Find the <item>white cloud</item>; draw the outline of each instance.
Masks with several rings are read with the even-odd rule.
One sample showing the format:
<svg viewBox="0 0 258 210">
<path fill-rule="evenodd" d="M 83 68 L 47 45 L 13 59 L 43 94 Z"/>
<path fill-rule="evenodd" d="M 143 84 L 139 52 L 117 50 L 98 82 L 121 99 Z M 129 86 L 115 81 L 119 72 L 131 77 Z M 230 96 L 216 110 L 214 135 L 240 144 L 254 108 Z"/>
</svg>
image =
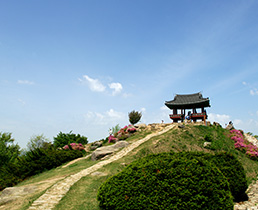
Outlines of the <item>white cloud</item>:
<svg viewBox="0 0 258 210">
<path fill-rule="evenodd" d="M 223 115 L 219 114 L 211 113 L 209 114 L 208 115 L 208 120 L 211 122 L 217 122 L 221 124 L 223 127 L 226 123 L 227 125 L 231 119 L 232 118 L 228 115 L 222 114 Z"/>
<path fill-rule="evenodd" d="M 117 112 L 112 109 L 110 109 L 110 110 L 106 112 L 107 116 L 113 119 L 121 119 L 125 117 L 125 114 L 121 112 Z"/>
<path fill-rule="evenodd" d="M 161 107 L 160 106 L 160 110 L 165 111 L 171 110 L 166 106 L 165 105 Z"/>
<path fill-rule="evenodd" d="M 35 83 L 31 81 L 25 80 L 18 80 L 17 82 L 18 84 L 29 85 L 34 85 Z"/>
<path fill-rule="evenodd" d="M 257 131 L 258 123 L 257 119 L 251 119 L 241 120 L 235 119 L 237 120 L 233 120 L 233 122 L 234 126 L 238 129 L 240 129 L 247 133 L 247 132 L 251 132 L 255 134 L 258 134 L 258 129 Z"/>
<path fill-rule="evenodd" d="M 109 83 L 109 88 L 112 89 L 113 89 L 112 96 L 113 94 L 113 96 L 118 94 L 122 91 L 123 87 L 122 87 L 121 83 L 111 83 L 110 85 Z"/>
<path fill-rule="evenodd" d="M 239 119 L 236 119 L 233 121 L 234 125 L 238 126 L 242 124 L 243 122 L 243 121 Z"/>
<path fill-rule="evenodd" d="M 250 95 L 255 96 L 253 95 L 258 95 L 258 89 L 254 87 L 254 86 L 250 84 L 245 82 L 244 80 L 242 83 L 242 84 L 248 87 L 249 89 L 250 87 L 250 92 L 249 90 Z"/>
<path fill-rule="evenodd" d="M 258 95 L 258 90 L 255 88 L 254 88 L 250 90 L 250 94 L 253 95 Z"/>
<path fill-rule="evenodd" d="M 115 109 L 111 109 L 103 113 L 93 112 L 87 112 L 84 116 L 85 120 L 91 124 L 98 125 L 105 125 L 122 124 L 120 123 L 124 124 L 126 123 L 127 117 L 125 113 L 120 112 L 113 110 Z"/>
<path fill-rule="evenodd" d="M 133 95 L 129 93 L 130 94 L 126 93 L 123 93 L 122 97 L 123 96 L 125 98 L 131 97 Z"/>
<path fill-rule="evenodd" d="M 23 105 L 27 104 L 24 102 L 26 101 L 21 100 L 23 99 L 18 99 L 19 102 Z"/>
<path fill-rule="evenodd" d="M 144 107 L 140 109 L 142 113 L 145 113 L 146 111 L 146 107 L 145 109 Z"/>
<path fill-rule="evenodd" d="M 86 80 L 87 84 L 92 91 L 97 92 L 101 92 L 105 91 L 106 87 L 97 79 L 90 78 L 89 76 L 85 75 L 82 77 Z M 79 79 L 79 81 L 83 82 L 83 80 Z"/>
</svg>

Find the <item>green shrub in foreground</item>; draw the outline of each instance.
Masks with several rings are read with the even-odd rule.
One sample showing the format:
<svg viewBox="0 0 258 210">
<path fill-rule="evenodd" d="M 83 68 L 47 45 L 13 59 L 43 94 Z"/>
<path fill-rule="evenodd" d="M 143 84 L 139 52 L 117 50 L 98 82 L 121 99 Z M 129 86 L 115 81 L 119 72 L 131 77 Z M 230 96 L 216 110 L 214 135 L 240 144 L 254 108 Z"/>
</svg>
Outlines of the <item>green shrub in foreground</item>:
<svg viewBox="0 0 258 210">
<path fill-rule="evenodd" d="M 218 168 L 202 157 L 198 157 L 194 153 L 190 159 L 191 153 L 187 155 L 163 153 L 161 154 L 151 155 L 133 162 L 121 172 L 107 180 L 99 189 L 97 198 L 102 209 L 152 209 L 193 209 L 197 210 L 210 209 L 216 210 L 219 209 L 224 210 L 233 209 L 233 199 L 230 191 L 228 182 Z"/>
<path fill-rule="evenodd" d="M 246 193 L 247 188 L 248 188 L 246 176 L 244 169 L 242 165 L 233 155 L 225 153 L 221 153 L 210 157 L 211 161 L 217 166 L 225 177 L 226 177 L 230 187 L 233 198 L 234 196 L 234 201 L 237 202 L 249 199 Z"/>
<path fill-rule="evenodd" d="M 236 157 L 231 154 L 227 153 L 218 153 L 214 155 L 208 153 L 196 152 L 183 152 L 179 155 L 184 156 L 188 159 L 190 158 L 201 157 L 210 162 L 213 164 L 215 164 L 225 177 L 229 183 L 230 189 L 235 202 L 237 202 L 247 200 L 247 194 L 244 192 L 248 189 L 247 181 L 244 169 L 242 165 L 237 159 Z"/>
</svg>

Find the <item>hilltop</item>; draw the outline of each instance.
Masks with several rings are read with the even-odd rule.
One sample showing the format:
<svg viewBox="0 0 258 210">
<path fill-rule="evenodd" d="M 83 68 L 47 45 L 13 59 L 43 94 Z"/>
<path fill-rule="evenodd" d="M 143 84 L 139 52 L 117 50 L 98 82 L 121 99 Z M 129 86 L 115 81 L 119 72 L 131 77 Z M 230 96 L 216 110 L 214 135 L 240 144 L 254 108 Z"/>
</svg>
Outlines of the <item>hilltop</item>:
<svg viewBox="0 0 258 210">
<path fill-rule="evenodd" d="M 205 126 L 200 123 L 194 124 L 154 124 L 150 125 L 148 129 L 142 129 L 127 139 L 129 146 L 102 160 L 92 161 L 90 157 L 81 159 L 65 167 L 61 166 L 51 170 L 32 177 L 21 183 L 16 187 L 25 187 L 30 193 L 1 205 L 0 209 L 27 209 L 33 201 L 37 199 L 55 184 L 59 181 L 64 182 L 65 178 L 71 175 L 80 173 L 83 170 L 101 165 L 98 169 L 88 175 L 81 177 L 70 189 L 59 203 L 54 209 L 99 209 L 96 197 L 99 186 L 109 177 L 120 171 L 133 161 L 153 153 L 191 151 L 201 151 L 214 154 L 215 152 L 224 151 L 231 153 L 241 162 L 245 170 L 249 185 L 256 179 L 258 171 L 258 162 L 249 158 L 242 152 L 235 149 L 234 142 L 230 137 L 230 132 L 217 124 L 215 125 Z M 129 148 L 136 144 L 140 145 L 130 151 Z M 120 153 L 125 153 L 119 158 L 113 158 Z M 21 196 L 25 191 L 17 193 Z M 113 160 L 105 164 L 104 163 L 109 160 Z"/>
</svg>

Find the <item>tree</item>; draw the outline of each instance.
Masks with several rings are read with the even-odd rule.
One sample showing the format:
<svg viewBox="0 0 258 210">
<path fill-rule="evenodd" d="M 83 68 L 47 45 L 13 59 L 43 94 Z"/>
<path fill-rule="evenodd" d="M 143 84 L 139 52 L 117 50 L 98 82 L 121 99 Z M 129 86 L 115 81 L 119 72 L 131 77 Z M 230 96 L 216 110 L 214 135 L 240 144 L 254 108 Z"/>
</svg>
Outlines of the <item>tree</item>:
<svg viewBox="0 0 258 210">
<path fill-rule="evenodd" d="M 82 136 L 79 134 L 73 134 L 71 130 L 70 132 L 66 134 L 61 132 L 56 136 L 58 137 L 54 137 L 54 143 L 53 143 L 56 148 L 61 147 L 62 147 L 71 143 L 76 143 L 87 144 L 88 142 L 87 137 L 83 136 Z"/>
<path fill-rule="evenodd" d="M 112 129 L 112 133 L 113 135 L 118 132 L 121 128 L 118 123 L 115 127 L 112 127 L 111 131 Z"/>
<path fill-rule="evenodd" d="M 129 113 L 128 112 L 129 122 L 133 125 L 140 121 L 141 117 L 142 117 L 142 113 L 134 110 L 132 111 Z"/>
<path fill-rule="evenodd" d="M 20 152 L 19 150 L 20 148 L 18 144 L 14 144 L 14 140 L 11 136 L 11 133 L 1 133 L 0 131 L 0 167 L 6 165 L 10 162 L 14 161 L 18 156 Z"/>
<path fill-rule="evenodd" d="M 50 139 L 48 139 L 42 134 L 40 135 L 35 135 L 31 137 L 29 142 L 27 144 L 28 149 L 31 151 L 36 149 L 39 148 L 47 149 L 51 144 L 49 140 Z"/>
</svg>

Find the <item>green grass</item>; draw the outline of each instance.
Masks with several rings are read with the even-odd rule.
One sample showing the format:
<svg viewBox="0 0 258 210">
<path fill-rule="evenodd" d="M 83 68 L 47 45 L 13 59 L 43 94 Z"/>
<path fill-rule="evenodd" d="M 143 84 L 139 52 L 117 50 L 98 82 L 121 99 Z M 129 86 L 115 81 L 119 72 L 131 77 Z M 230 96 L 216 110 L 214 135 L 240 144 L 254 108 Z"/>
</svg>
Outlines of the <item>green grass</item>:
<svg viewBox="0 0 258 210">
<path fill-rule="evenodd" d="M 65 164 L 56 168 L 31 177 L 20 183 L 16 186 L 21 186 L 29 184 L 37 183 L 48 179 L 53 179 L 55 178 L 68 176 L 76 173 L 97 163 L 90 160 L 90 158 L 86 159 L 85 159 L 75 162 L 75 163 L 64 168 L 61 167 L 65 165 Z"/>
<path fill-rule="evenodd" d="M 246 173 L 249 184 L 256 179 L 258 172 L 258 162 L 250 159 L 244 154 L 234 148 L 234 142 L 230 139 L 228 131 L 219 127 L 212 126 L 190 125 L 186 125 L 184 129 L 174 128 L 159 136 L 152 138 L 132 151 L 124 157 L 101 168 L 99 171 L 108 175 L 104 176 L 96 176 L 94 177 L 90 175 L 83 178 L 73 185 L 70 190 L 55 208 L 56 209 L 79 209 L 99 210 L 98 203 L 96 199 L 98 189 L 103 182 L 108 178 L 122 170 L 125 166 L 130 164 L 133 161 L 146 156 L 149 154 L 174 151 L 174 152 L 187 151 L 201 151 L 211 153 L 219 151 L 226 151 L 234 154 L 243 165 Z M 65 168 L 59 167 L 35 176 L 34 176 L 18 185 L 35 184 L 38 182 L 59 177 L 64 177 L 76 173 L 97 163 L 89 159 L 85 159 L 77 162 Z M 127 139 L 128 142 L 133 142 L 142 138 L 143 138 L 152 132 L 150 131 L 143 131 L 134 135 Z M 203 147 L 203 144 L 207 139 L 211 141 L 211 147 L 208 149 Z M 40 194 L 31 197 L 28 202 L 31 202 L 37 198 Z"/>
<path fill-rule="evenodd" d="M 147 156 L 148 154 L 166 152 L 172 151 L 176 152 L 185 151 L 201 151 L 211 153 L 219 151 L 225 151 L 233 153 L 243 165 L 245 169 L 249 184 L 256 179 L 258 170 L 258 162 L 250 159 L 244 154 L 234 149 L 234 143 L 229 136 L 229 132 L 219 127 L 194 126 L 190 125 L 186 125 L 185 129 L 173 129 L 160 136 L 154 137 L 144 143 L 124 157 L 114 162 L 103 167 L 100 171 L 106 173 L 108 176 L 100 177 L 90 177 L 92 176 L 85 177 L 76 183 L 55 209 L 80 209 L 99 210 L 98 203 L 96 199 L 97 194 L 97 190 L 106 179 L 122 170 L 125 166 L 130 164 L 133 160 Z M 202 146 L 205 141 L 205 135 L 210 135 L 212 144 L 211 149 L 206 149 Z M 71 205 L 71 203 L 76 204 L 77 205 Z"/>
</svg>

